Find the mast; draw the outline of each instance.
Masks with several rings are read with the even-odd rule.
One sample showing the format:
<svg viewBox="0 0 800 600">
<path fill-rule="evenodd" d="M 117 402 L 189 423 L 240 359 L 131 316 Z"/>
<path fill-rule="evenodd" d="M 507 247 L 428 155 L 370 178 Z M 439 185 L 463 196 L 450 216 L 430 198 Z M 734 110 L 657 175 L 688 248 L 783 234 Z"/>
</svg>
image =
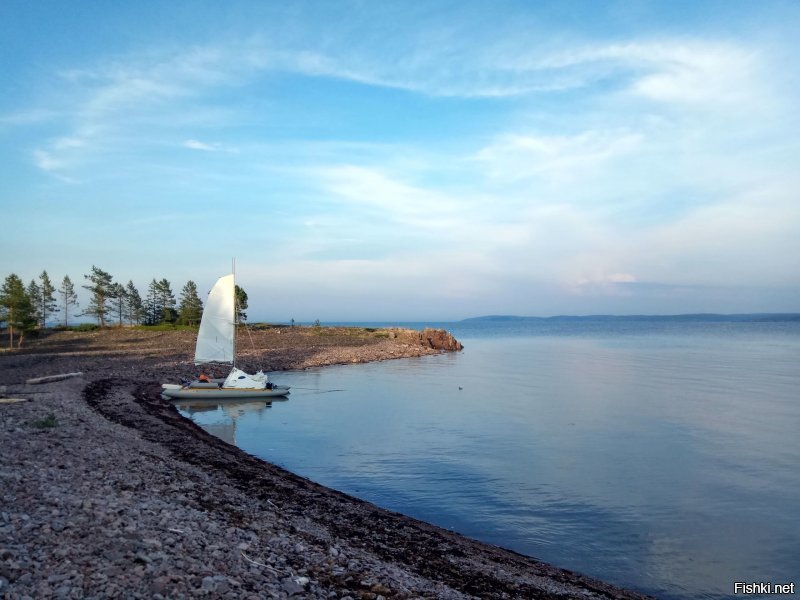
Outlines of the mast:
<svg viewBox="0 0 800 600">
<path fill-rule="evenodd" d="M 236 368 L 236 349 L 237 327 L 238 301 L 236 293 L 235 272 L 235 256 L 232 260 L 232 271 L 234 282 L 233 288 L 234 300 L 234 310 L 233 327 L 234 331 L 233 340 L 233 355 L 232 360 L 233 368 Z"/>
</svg>

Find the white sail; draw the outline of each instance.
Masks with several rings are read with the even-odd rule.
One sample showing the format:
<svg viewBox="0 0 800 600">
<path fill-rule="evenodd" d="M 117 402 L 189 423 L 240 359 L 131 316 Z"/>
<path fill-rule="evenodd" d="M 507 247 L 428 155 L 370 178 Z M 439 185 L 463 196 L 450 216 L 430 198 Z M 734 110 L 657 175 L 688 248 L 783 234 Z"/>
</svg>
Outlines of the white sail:
<svg viewBox="0 0 800 600">
<path fill-rule="evenodd" d="M 233 364 L 235 349 L 235 289 L 234 274 L 220 277 L 210 292 L 204 308 L 196 345 L 195 365 L 212 362 L 229 363 Z"/>
</svg>

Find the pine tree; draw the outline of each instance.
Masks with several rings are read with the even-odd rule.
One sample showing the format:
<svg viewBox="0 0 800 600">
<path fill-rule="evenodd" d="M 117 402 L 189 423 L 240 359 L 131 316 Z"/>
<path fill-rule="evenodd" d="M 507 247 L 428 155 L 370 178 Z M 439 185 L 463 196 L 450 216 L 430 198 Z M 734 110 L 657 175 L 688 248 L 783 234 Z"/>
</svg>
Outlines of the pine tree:
<svg viewBox="0 0 800 600">
<path fill-rule="evenodd" d="M 31 280 L 27 287 L 26 292 L 31 304 L 31 309 L 30 314 L 38 327 L 42 327 L 42 317 L 39 308 L 38 300 L 41 296 L 41 289 L 35 280 Z"/>
<path fill-rule="evenodd" d="M 126 305 L 126 289 L 122 284 L 118 283 L 111 284 L 111 292 L 113 300 L 114 310 L 117 314 L 119 327 L 122 327 L 124 314 Z"/>
<path fill-rule="evenodd" d="M 158 291 L 160 295 L 162 312 L 161 321 L 169 323 L 174 323 L 177 318 L 177 313 L 175 309 L 176 301 L 174 294 L 171 289 L 171 285 L 169 281 L 164 278 L 157 283 Z"/>
<path fill-rule="evenodd" d="M 235 285 L 236 322 L 246 322 L 247 316 L 244 310 L 248 308 L 248 295 L 239 285 Z"/>
<path fill-rule="evenodd" d="M 161 296 L 159 292 L 159 284 L 154 277 L 148 287 L 148 289 L 145 324 L 150 325 L 155 325 L 161 322 L 161 319 L 163 315 L 163 310 L 161 302 Z"/>
<path fill-rule="evenodd" d="M 130 279 L 125 289 L 126 297 L 126 301 L 127 319 L 130 324 L 140 324 L 144 317 L 144 308 L 141 297 L 137 289 Z"/>
<path fill-rule="evenodd" d="M 41 320 L 41 326 L 46 328 L 47 318 L 48 316 L 58 311 L 57 304 L 54 294 L 56 291 L 45 269 L 39 277 L 41 283 L 40 288 L 40 296 L 36 299 L 37 307 Z"/>
<path fill-rule="evenodd" d="M 106 327 L 106 316 L 109 312 L 108 301 L 113 298 L 112 285 L 112 275 L 93 265 L 92 267 L 91 274 L 83 276 L 92 284 L 81 286 L 91 292 L 91 296 L 88 307 L 83 314 L 93 316 L 97 318 L 100 327 Z"/>
<path fill-rule="evenodd" d="M 147 287 L 147 304 L 145 320 L 144 319 L 145 325 L 155 325 L 158 321 L 158 317 L 161 313 L 161 308 L 158 304 L 158 283 L 154 278 Z"/>
<path fill-rule="evenodd" d="M 198 323 L 202 316 L 203 305 L 197 293 L 197 288 L 195 283 L 190 279 L 183 288 L 181 293 L 179 311 L 179 322 L 183 324 L 194 325 Z"/>
<path fill-rule="evenodd" d="M 74 290 L 74 287 L 69 276 L 65 275 L 60 288 L 58 291 L 62 299 L 62 303 L 64 316 L 64 326 L 68 327 L 69 306 L 78 306 L 78 297 Z"/>
<path fill-rule="evenodd" d="M 19 333 L 18 348 L 22 346 L 25 332 L 33 329 L 36 323 L 30 299 L 21 280 L 17 275 L 12 273 L 5 280 L 0 292 L 0 319 L 5 321 L 9 334 L 9 348 L 13 348 L 13 339 L 15 327 Z"/>
</svg>

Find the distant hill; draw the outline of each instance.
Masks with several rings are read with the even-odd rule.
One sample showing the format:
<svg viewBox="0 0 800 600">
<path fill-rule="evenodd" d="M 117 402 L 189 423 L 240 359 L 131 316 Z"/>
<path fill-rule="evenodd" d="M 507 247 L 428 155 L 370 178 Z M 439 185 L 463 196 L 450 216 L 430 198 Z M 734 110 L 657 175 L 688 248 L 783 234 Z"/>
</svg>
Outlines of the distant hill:
<svg viewBox="0 0 800 600">
<path fill-rule="evenodd" d="M 505 315 L 488 315 L 463 319 L 460 323 L 481 322 L 570 322 L 591 321 L 598 322 L 629 321 L 672 322 L 773 322 L 800 321 L 800 313 L 763 313 L 741 314 L 702 314 L 656 315 L 595 315 L 577 316 L 563 315 L 547 317 L 540 317 Z"/>
</svg>

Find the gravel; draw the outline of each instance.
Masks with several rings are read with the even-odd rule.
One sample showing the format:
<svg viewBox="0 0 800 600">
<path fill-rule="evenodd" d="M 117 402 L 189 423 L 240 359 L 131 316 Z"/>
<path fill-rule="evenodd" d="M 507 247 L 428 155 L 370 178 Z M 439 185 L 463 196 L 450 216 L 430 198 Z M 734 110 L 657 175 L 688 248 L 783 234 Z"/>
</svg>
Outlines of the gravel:
<svg viewBox="0 0 800 600">
<path fill-rule="evenodd" d="M 203 431 L 159 397 L 158 357 L 125 356 L 4 353 L 0 358 L 0 384 L 7 385 L 7 395 L 28 401 L 0 404 L 0 598 L 331 598 L 361 600 L 420 598 L 641 598 L 645 597 L 406 517 L 321 486 L 251 456 Z M 33 387 L 23 383 L 26 377 L 84 370 L 85 376 Z"/>
</svg>

